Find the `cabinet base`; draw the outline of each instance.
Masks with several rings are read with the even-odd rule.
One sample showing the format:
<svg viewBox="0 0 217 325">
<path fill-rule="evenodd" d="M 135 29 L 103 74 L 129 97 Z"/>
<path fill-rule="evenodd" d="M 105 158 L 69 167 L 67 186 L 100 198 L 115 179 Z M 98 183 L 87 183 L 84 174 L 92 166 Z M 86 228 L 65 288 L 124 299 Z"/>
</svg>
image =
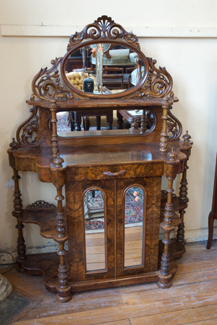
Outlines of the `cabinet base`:
<svg viewBox="0 0 217 325">
<path fill-rule="evenodd" d="M 27 255 L 25 260 L 18 263 L 19 268 L 23 269 L 25 273 L 32 275 L 43 275 L 43 281 L 47 290 L 53 293 L 58 293 L 58 272 L 57 270 L 59 262 L 59 256 L 55 253 L 44 253 L 46 254 Z M 159 281 L 159 271 L 155 271 L 153 272 L 145 273 L 127 276 L 125 276 L 118 278 L 110 278 L 91 280 L 82 281 L 76 282 L 69 282 L 69 286 L 71 286 L 71 293 L 80 292 L 90 290 L 109 288 L 130 285 L 146 283 L 155 282 Z M 178 268 L 175 260 L 174 262 L 174 258 L 178 258 L 182 256 L 185 251 L 184 245 L 177 242 L 174 238 L 172 242 L 170 254 L 171 258 L 170 269 L 170 273 L 173 278 Z M 59 300 L 57 294 L 57 300 L 62 301 L 62 298 Z M 160 244 L 160 252 L 162 247 L 162 244 Z"/>
</svg>

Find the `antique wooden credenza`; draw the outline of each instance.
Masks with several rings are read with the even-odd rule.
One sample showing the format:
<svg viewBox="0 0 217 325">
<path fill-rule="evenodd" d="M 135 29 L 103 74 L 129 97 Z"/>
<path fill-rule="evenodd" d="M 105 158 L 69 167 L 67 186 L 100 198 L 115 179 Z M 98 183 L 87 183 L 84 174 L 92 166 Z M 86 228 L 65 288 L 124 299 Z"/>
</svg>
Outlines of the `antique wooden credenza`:
<svg viewBox="0 0 217 325">
<path fill-rule="evenodd" d="M 82 31 L 71 36 L 65 56 L 51 61 L 52 68 L 41 69 L 32 82 L 33 95 L 27 102 L 31 107 L 31 116 L 19 127 L 8 152 L 10 165 L 13 169 L 15 186 L 13 215 L 17 218 L 18 239 L 17 254 L 17 264 L 19 269 L 33 275 L 43 275 L 44 284 L 48 290 L 57 294 L 57 300 L 63 302 L 69 301 L 73 292 L 157 281 L 159 288 L 169 288 L 177 269 L 175 258 L 181 257 L 185 251 L 184 228 L 184 214 L 187 207 L 187 164 L 192 146 L 191 137 L 186 133 L 181 141 L 182 125 L 171 112 L 173 103 L 178 101 L 172 90 L 173 80 L 165 68 L 156 68 L 156 61 L 146 57 L 141 51 L 137 37 L 106 16 L 102 16 L 92 24 L 86 26 Z M 116 110 L 118 114 L 118 125 L 116 129 L 63 132 L 58 131 L 57 115 L 63 112 L 91 111 L 103 115 L 103 111 Z M 40 182 L 52 183 L 57 192 L 57 206 L 43 201 L 38 201 L 23 208 L 19 184 L 20 180 L 19 172 L 35 171 Z M 112 56 L 109 62 L 114 62 L 115 67 L 128 64 L 132 57 L 130 74 L 126 76 L 129 80 L 136 76 L 136 85 L 130 84 L 128 88 L 117 91 L 112 90 L 112 71 L 110 89 L 103 86 L 103 70 L 107 66 L 103 53 L 104 44 L 108 44 L 110 48 L 125 54 Z M 25 223 L 34 223 L 40 225 L 40 234 L 47 238 L 53 238 L 59 245 L 59 252 L 34 255 L 26 255 L 25 242 L 22 231 Z M 83 67 L 80 71 L 65 71 L 66 62 L 73 52 L 78 50 L 96 56 L 96 68 Z M 142 114 L 136 116 L 130 129 L 123 129 L 121 111 L 129 112 L 139 110 Z M 94 92 L 84 92 L 79 82 L 88 74 L 94 81 Z M 96 206 L 95 194 L 102 211 L 100 218 L 97 210 L 92 213 L 93 219 L 87 219 L 86 210 Z M 173 193 L 172 184 L 178 174 L 182 175 L 178 197 Z M 163 175 L 167 178 L 169 188 L 165 191 L 161 191 L 161 183 Z M 87 220 L 91 226 L 95 219 L 101 226 L 93 231 L 87 227 Z M 170 234 L 177 226 L 177 237 L 170 240 Z M 160 227 L 164 233 L 164 238 L 161 242 L 159 233 Z M 130 223 L 129 211 L 133 212 L 134 221 Z M 139 222 L 135 221 L 139 210 L 140 216 Z M 73 76 L 73 85 L 69 80 Z M 65 186 L 65 198 L 62 194 Z"/>
</svg>

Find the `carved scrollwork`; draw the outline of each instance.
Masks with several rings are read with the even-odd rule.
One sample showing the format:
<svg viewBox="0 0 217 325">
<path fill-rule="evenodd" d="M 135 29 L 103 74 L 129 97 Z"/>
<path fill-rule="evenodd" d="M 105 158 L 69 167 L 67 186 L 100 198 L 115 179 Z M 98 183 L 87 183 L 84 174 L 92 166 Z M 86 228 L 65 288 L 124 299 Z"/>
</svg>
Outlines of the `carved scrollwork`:
<svg viewBox="0 0 217 325">
<path fill-rule="evenodd" d="M 167 120 L 167 132 L 169 136 L 168 139 L 168 141 L 173 141 L 178 139 L 182 133 L 182 125 L 180 121 L 172 114 L 170 110 L 169 110 L 168 114 L 169 118 Z"/>
<path fill-rule="evenodd" d="M 51 60 L 52 67 L 49 69 L 45 68 L 40 70 L 38 74 L 33 78 L 32 84 L 32 88 L 33 94 L 31 98 L 33 100 L 35 96 L 36 97 L 40 99 L 47 99 L 47 100 L 60 98 L 71 99 L 73 98 L 73 96 L 69 89 L 64 88 L 60 84 L 60 76 L 59 71 L 57 68 L 61 62 L 62 58 L 60 57 L 61 58 L 56 58 L 53 60 Z"/>
<path fill-rule="evenodd" d="M 38 209 L 50 209 L 53 208 L 51 209 L 55 208 L 56 210 L 56 206 L 47 202 L 46 202 L 42 200 L 39 200 L 35 202 L 30 205 L 29 204 L 26 208 L 27 210 Z"/>
<path fill-rule="evenodd" d="M 154 65 L 158 62 L 157 61 L 150 58 L 146 58 L 148 59 L 149 67 L 149 72 L 147 80 L 143 87 L 137 92 L 136 96 L 139 97 L 156 97 L 165 98 L 165 100 L 171 100 L 171 102 L 174 95 L 172 91 L 173 81 L 171 76 L 168 72 L 165 67 L 160 67 L 158 68 Z"/>
<path fill-rule="evenodd" d="M 31 115 L 26 121 L 21 124 L 17 130 L 17 131 L 16 135 L 17 141 L 21 147 L 39 147 L 40 145 L 40 137 L 39 122 L 39 118 L 37 114 L 37 108 L 35 105 L 34 107 L 30 109 Z"/>
<path fill-rule="evenodd" d="M 81 32 L 77 32 L 73 35 L 70 38 L 67 50 L 69 50 L 81 42 L 85 39 L 90 39 L 95 40 L 102 39 L 109 39 L 114 40 L 119 38 L 124 40 L 128 43 L 133 45 L 137 48 L 139 49 L 140 47 L 138 42 L 138 38 L 132 33 L 127 32 L 121 25 L 115 23 L 111 18 L 112 17 L 110 17 L 104 16 L 100 17 L 91 24 L 87 25 Z"/>
</svg>

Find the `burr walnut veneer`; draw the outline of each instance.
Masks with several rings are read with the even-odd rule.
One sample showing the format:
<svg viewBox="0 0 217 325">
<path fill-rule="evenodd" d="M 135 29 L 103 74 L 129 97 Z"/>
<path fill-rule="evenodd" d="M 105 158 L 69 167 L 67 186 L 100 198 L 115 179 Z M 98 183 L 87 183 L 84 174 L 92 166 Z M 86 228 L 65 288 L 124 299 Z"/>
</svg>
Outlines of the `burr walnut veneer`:
<svg viewBox="0 0 217 325">
<path fill-rule="evenodd" d="M 172 78 L 165 68 L 157 68 L 155 60 L 148 58 L 141 52 L 137 37 L 131 33 L 126 32 L 123 27 L 108 17 L 102 16 L 92 24 L 86 26 L 83 31 L 71 36 L 65 57 L 51 60 L 52 67 L 43 69 L 34 77 L 32 84 L 33 95 L 27 102 L 31 107 L 31 116 L 19 127 L 8 152 L 10 165 L 13 169 L 15 186 L 13 215 L 17 218 L 18 239 L 17 254 L 18 269 L 33 275 L 42 275 L 45 286 L 48 290 L 57 294 L 57 301 L 64 302 L 69 301 L 73 292 L 157 281 L 159 288 L 169 288 L 177 269 L 175 258 L 181 257 L 185 251 L 184 228 L 184 214 L 187 207 L 187 165 L 192 145 L 187 132 L 181 141 L 182 125 L 171 112 L 173 103 L 178 101 L 172 90 Z M 78 50 L 87 51 L 96 47 L 103 51 L 103 44 L 108 44 L 116 49 L 129 48 L 129 53 L 139 57 L 134 67 L 137 74 L 137 84 L 118 93 L 105 91 L 99 77 L 98 92 L 86 93 L 69 83 L 65 70 L 66 63 L 71 54 Z M 105 265 L 95 270 L 87 267 L 89 257 L 87 251 L 88 239 L 85 233 L 85 195 L 89 190 L 102 191 L 104 199 L 104 215 L 105 219 L 103 249 L 99 256 L 103 255 Z M 89 131 L 72 131 L 69 137 L 58 136 L 56 113 L 61 112 L 99 111 L 118 110 L 118 129 L 102 130 L 94 135 Z M 130 241 L 130 229 L 125 227 L 125 199 L 127 191 L 132 188 L 141 189 L 144 198 L 143 211 L 143 220 L 140 230 L 142 237 L 140 241 L 142 255 L 139 263 L 125 266 L 125 240 Z M 40 182 L 52 183 L 56 190 L 57 206 L 43 201 L 38 201 L 23 208 L 19 186 L 20 178 L 19 172 L 35 171 Z M 26 255 L 25 241 L 22 230 L 25 223 L 39 224 L 41 236 L 54 239 L 59 245 L 59 252 L 34 255 Z M 123 129 L 121 121 L 123 112 L 138 109 L 143 111 L 142 115 L 135 119 L 129 130 Z M 173 193 L 172 183 L 178 174 L 182 174 L 179 195 Z M 163 176 L 167 178 L 168 186 L 167 191 L 161 191 L 161 181 Z M 177 226 L 177 237 L 170 240 L 170 234 Z M 160 226 L 164 233 L 164 240 L 159 239 Z M 130 243 L 133 258 L 135 242 Z M 101 236 L 96 233 L 95 238 L 99 243 Z M 65 185 L 65 198 L 61 192 Z M 88 70 L 83 66 L 82 74 Z"/>
</svg>

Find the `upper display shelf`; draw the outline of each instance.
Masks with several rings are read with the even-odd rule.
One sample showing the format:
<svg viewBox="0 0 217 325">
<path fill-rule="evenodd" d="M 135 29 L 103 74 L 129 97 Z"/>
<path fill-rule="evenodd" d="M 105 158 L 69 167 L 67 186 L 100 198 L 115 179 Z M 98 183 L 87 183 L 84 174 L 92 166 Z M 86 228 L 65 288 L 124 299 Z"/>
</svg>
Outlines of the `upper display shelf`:
<svg viewBox="0 0 217 325">
<path fill-rule="evenodd" d="M 172 90 L 172 78 L 165 68 L 155 68 L 156 61 L 146 57 L 142 51 L 141 51 L 137 36 L 132 33 L 127 32 L 122 26 L 114 22 L 110 17 L 102 16 L 84 28 L 81 32 L 77 32 L 70 37 L 67 52 L 63 57 L 55 59 L 51 61 L 52 66 L 50 69 L 46 68 L 40 70 L 33 80 L 32 85 L 33 94 L 31 99 L 54 100 L 85 99 L 89 98 L 104 99 L 142 97 L 160 98 L 173 103 L 174 96 Z"/>
</svg>

